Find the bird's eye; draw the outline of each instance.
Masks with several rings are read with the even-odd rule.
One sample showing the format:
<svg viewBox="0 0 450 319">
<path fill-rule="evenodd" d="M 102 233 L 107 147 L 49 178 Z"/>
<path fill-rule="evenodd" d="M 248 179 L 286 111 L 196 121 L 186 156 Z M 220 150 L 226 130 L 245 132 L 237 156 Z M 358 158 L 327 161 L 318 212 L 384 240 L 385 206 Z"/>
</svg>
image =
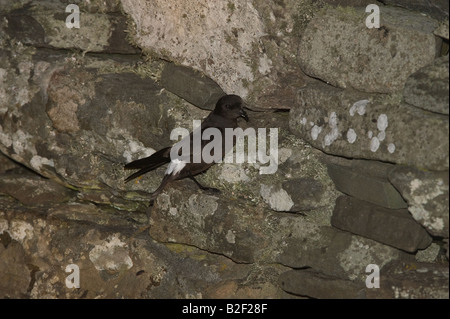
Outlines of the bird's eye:
<svg viewBox="0 0 450 319">
<path fill-rule="evenodd" d="M 231 108 L 230 104 L 225 104 L 225 106 L 228 110 L 229 109 Z"/>
</svg>

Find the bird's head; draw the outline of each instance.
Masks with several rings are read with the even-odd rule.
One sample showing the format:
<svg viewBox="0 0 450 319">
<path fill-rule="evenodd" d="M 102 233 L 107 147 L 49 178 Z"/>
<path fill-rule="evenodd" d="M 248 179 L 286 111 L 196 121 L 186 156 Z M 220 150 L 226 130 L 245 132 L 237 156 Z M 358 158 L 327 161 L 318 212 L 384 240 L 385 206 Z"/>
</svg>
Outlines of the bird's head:
<svg viewBox="0 0 450 319">
<path fill-rule="evenodd" d="M 215 106 L 214 113 L 226 118 L 232 119 L 236 119 L 240 117 L 244 118 L 248 122 L 249 119 L 244 109 L 245 104 L 241 97 L 237 95 L 225 95 L 219 99 Z"/>
</svg>

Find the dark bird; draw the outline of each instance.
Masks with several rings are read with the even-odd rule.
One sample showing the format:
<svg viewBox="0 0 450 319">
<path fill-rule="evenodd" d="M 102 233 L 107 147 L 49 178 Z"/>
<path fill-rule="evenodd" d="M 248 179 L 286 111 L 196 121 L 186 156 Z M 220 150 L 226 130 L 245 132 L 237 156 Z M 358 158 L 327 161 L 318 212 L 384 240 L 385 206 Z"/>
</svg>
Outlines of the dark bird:
<svg viewBox="0 0 450 319">
<path fill-rule="evenodd" d="M 148 157 L 136 160 L 125 165 L 124 169 L 138 169 L 140 170 L 126 178 L 125 183 L 135 178 L 153 170 L 165 164 L 169 163 L 163 179 L 159 187 L 151 195 L 150 200 L 152 201 L 160 194 L 167 184 L 175 180 L 179 180 L 187 177 L 194 181 L 200 189 L 204 190 L 219 191 L 215 189 L 202 186 L 194 177 L 196 175 L 205 171 L 215 164 L 215 161 L 208 163 L 204 161 L 202 156 L 200 161 L 196 163 L 193 159 L 198 158 L 199 152 L 211 141 L 202 139 L 200 149 L 197 149 L 197 155 L 195 152 L 196 147 L 193 147 L 193 132 L 189 134 L 190 147 L 189 160 L 183 161 L 183 157 L 171 158 L 171 151 L 177 144 L 183 142 L 183 140 L 171 147 L 167 147 L 160 150 Z M 227 149 L 225 144 L 225 129 L 228 128 L 234 129 L 238 126 L 237 119 L 241 117 L 248 121 L 248 116 L 243 108 L 245 104 L 239 96 L 235 95 L 225 95 L 218 100 L 214 109 L 202 122 L 200 128 L 203 137 L 203 131 L 209 128 L 215 128 L 220 131 L 222 140 L 222 147 L 221 160 L 230 149 Z"/>
</svg>

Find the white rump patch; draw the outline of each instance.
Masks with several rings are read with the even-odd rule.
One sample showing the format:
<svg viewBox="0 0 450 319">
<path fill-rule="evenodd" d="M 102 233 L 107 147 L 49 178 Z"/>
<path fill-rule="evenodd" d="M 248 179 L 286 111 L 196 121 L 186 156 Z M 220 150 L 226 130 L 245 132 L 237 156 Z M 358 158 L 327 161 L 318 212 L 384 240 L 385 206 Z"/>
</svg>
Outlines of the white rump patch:
<svg viewBox="0 0 450 319">
<path fill-rule="evenodd" d="M 182 161 L 178 159 L 175 159 L 171 161 L 165 173 L 167 175 L 175 175 L 179 173 L 186 165 L 186 162 Z"/>
</svg>

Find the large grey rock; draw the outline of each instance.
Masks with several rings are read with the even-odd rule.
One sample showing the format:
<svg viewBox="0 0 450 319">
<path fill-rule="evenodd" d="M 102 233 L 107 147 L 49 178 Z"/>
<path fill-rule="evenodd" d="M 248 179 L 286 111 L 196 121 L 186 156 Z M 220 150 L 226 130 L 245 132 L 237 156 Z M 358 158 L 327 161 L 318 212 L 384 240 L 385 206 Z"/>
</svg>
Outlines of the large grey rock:
<svg viewBox="0 0 450 319">
<path fill-rule="evenodd" d="M 396 210 L 389 209 L 378 206 L 347 196 L 342 196 L 337 199 L 336 204 L 331 221 L 332 225 L 338 228 L 382 243 L 388 245 L 410 252 L 415 252 L 419 249 L 425 249 L 431 244 L 432 239 L 422 226 L 415 221 L 406 209 Z"/>
<path fill-rule="evenodd" d="M 449 271 L 448 264 L 430 263 L 404 262 L 394 261 L 381 268 L 380 273 L 380 288 L 366 288 L 366 295 L 368 298 L 379 299 L 449 299 Z"/>
<path fill-rule="evenodd" d="M 145 50 L 150 50 L 167 59 L 202 71 L 218 83 L 226 92 L 246 96 L 248 91 L 243 85 L 243 80 L 249 84 L 257 77 L 270 72 L 272 62 L 267 55 L 261 54 L 251 47 L 259 47 L 258 41 L 265 33 L 263 21 L 251 2 L 233 3 L 223 0 L 212 3 L 207 2 L 189 1 L 174 3 L 163 1 L 139 1 L 121 0 L 123 9 L 131 17 L 136 26 L 131 31 L 132 40 Z M 253 68 L 251 64 L 244 61 L 251 57 L 255 64 Z M 143 15 L 142 12 L 150 13 Z"/>
<path fill-rule="evenodd" d="M 366 14 L 364 8 L 340 7 L 325 10 L 313 18 L 302 36 L 302 43 L 299 48 L 298 57 L 301 68 L 309 75 L 341 88 L 353 88 L 361 91 L 386 93 L 401 90 L 408 76 L 424 66 L 432 62 L 437 53 L 433 31 L 438 25 L 436 21 L 420 14 L 398 8 L 386 7 L 380 7 L 380 28 L 367 29 L 365 22 Z"/>
<path fill-rule="evenodd" d="M 373 161 L 353 160 L 348 160 L 341 158 L 331 157 L 327 157 L 327 163 L 328 173 L 339 191 L 365 201 L 367 201 L 384 207 L 393 209 L 406 208 L 407 204 L 398 192 L 389 181 L 388 174 L 395 166 L 390 164 Z"/>
<path fill-rule="evenodd" d="M 419 70 L 410 76 L 405 84 L 404 93 L 405 102 L 428 111 L 449 115 L 449 55 L 437 59 L 431 64 Z"/>
<path fill-rule="evenodd" d="M 408 208 L 415 220 L 426 228 L 428 232 L 434 236 L 438 236 L 448 238 L 449 234 L 449 177 L 448 172 L 429 172 L 406 167 L 398 167 L 390 173 L 390 180 L 393 184 L 401 193 L 408 203 Z"/>
<path fill-rule="evenodd" d="M 293 237 L 286 240 L 286 244 L 278 258 L 279 262 L 292 268 L 310 268 L 326 275 L 343 279 L 364 281 L 367 275 L 365 272 L 366 266 L 370 264 L 376 264 L 381 267 L 391 260 L 404 259 L 410 260 L 412 257 L 399 250 L 376 242 L 372 240 L 368 239 L 345 232 L 332 227 L 323 226 L 321 227 L 315 227 L 310 234 L 306 234 L 301 237 Z"/>
<path fill-rule="evenodd" d="M 298 100 L 291 110 L 290 115 L 290 127 L 293 132 L 315 147 L 329 154 L 338 155 L 350 158 L 373 159 L 433 170 L 447 170 L 449 166 L 448 149 L 448 136 L 449 118 L 445 116 L 424 111 L 400 102 L 400 97 L 363 93 L 350 90 L 337 89 L 322 83 L 315 82 L 300 90 Z"/>
<path fill-rule="evenodd" d="M 327 299 L 347 299 L 364 298 L 364 286 L 360 283 L 356 283 L 349 280 L 345 280 L 324 275 L 308 268 L 304 270 L 290 270 L 280 275 L 279 281 L 282 289 L 292 294 L 314 298 Z"/>
</svg>

